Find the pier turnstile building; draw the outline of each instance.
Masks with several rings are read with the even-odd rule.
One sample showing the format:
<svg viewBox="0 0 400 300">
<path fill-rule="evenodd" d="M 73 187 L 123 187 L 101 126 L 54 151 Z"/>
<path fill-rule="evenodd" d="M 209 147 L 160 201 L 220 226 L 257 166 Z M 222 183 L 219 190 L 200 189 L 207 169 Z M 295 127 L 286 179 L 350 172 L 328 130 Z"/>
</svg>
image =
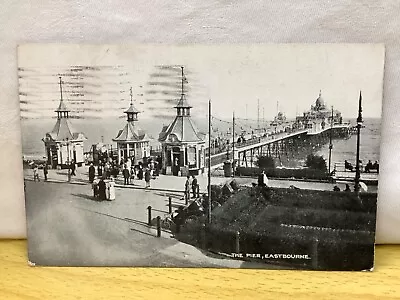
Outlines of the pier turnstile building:
<svg viewBox="0 0 400 300">
<path fill-rule="evenodd" d="M 182 90 L 181 97 L 176 106 L 176 114 L 175 118 L 171 124 L 163 127 L 161 132 L 159 135 L 159 141 L 162 145 L 162 173 L 178 176 L 176 175 L 194 174 L 196 175 L 204 172 L 205 164 L 205 152 L 206 134 L 199 132 L 192 119 L 191 118 L 191 106 L 186 99 L 183 87 L 184 78 L 182 66 Z"/>
<path fill-rule="evenodd" d="M 84 162 L 84 141 L 87 139 L 83 133 L 74 130 L 69 119 L 69 115 L 70 111 L 65 104 L 63 98 L 61 76 L 60 78 L 60 102 L 58 107 L 55 111 L 57 114 L 57 121 L 51 132 L 46 133 L 44 138 L 41 140 L 44 142 L 47 161 L 47 163 L 51 168 L 55 168 L 59 167 L 64 168 L 68 166 L 73 161 L 80 167 Z"/>
<path fill-rule="evenodd" d="M 127 116 L 127 120 L 126 124 L 123 129 L 118 132 L 117 137 L 112 140 L 117 143 L 118 162 L 127 162 L 129 158 L 134 165 L 140 162 L 143 162 L 143 158 L 150 156 L 149 138 L 146 132 L 141 129 L 136 123 L 138 122 L 138 115 L 139 111 L 134 107 L 132 100 L 132 88 L 130 92 L 131 98 L 130 107 L 124 112 Z"/>
</svg>

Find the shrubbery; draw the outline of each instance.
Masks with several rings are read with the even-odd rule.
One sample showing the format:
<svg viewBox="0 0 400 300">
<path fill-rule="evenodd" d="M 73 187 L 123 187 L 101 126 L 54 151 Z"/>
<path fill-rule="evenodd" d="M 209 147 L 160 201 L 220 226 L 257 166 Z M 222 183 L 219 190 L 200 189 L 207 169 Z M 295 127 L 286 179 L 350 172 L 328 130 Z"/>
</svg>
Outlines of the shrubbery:
<svg viewBox="0 0 400 300">
<path fill-rule="evenodd" d="M 275 162 L 273 158 L 274 157 L 268 156 L 259 156 L 257 161 L 256 164 L 259 168 L 264 169 L 275 169 Z"/>
<path fill-rule="evenodd" d="M 313 155 L 315 154 L 309 154 L 306 159 L 306 163 L 305 161 L 306 167 L 308 167 L 310 169 L 322 171 L 322 172 L 326 172 L 327 171 L 327 167 L 326 160 L 322 157 L 324 156 Z"/>
<path fill-rule="evenodd" d="M 313 258 L 313 247 L 316 237 L 318 238 L 318 263 L 317 268 L 336 269 L 362 269 L 367 268 L 371 262 L 371 255 L 365 257 L 365 261 L 353 259 L 350 263 L 344 260 L 354 258 L 353 251 L 369 252 L 374 239 L 376 204 L 376 194 L 360 194 L 359 198 L 353 193 L 306 190 L 298 190 L 274 188 L 264 188 L 254 187 L 244 189 L 228 199 L 222 206 L 213 211 L 213 223 L 207 230 L 207 248 L 226 253 L 235 252 L 235 232 L 240 231 L 240 250 L 244 253 L 284 253 L 289 249 L 294 249 L 301 253 L 307 253 Z M 302 265 L 306 268 L 316 268 L 310 261 L 295 260 L 290 263 Z M 331 249 L 335 249 L 335 255 L 327 254 L 319 249 Z M 265 199 L 264 190 L 268 191 L 268 199 Z M 288 263 L 285 261 L 276 261 L 280 264 Z M 304 228 L 309 225 L 314 228 Z"/>
</svg>

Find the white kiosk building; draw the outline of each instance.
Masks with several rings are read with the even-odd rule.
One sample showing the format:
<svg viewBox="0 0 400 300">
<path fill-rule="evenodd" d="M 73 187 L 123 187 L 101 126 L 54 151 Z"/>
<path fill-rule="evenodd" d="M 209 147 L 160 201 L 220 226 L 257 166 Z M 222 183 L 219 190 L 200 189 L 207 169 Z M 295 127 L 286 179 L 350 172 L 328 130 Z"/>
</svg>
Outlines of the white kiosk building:
<svg viewBox="0 0 400 300">
<path fill-rule="evenodd" d="M 47 133 L 42 140 L 44 143 L 47 160 L 47 164 L 54 168 L 60 167 L 65 169 L 73 161 L 80 167 L 84 162 L 84 141 L 87 139 L 83 133 L 75 131 L 72 126 L 69 119 L 69 113 L 70 111 L 66 106 L 63 100 L 62 83 L 61 76 L 60 78 L 60 102 L 58 107 L 55 111 L 57 114 L 57 121 L 52 131 Z"/>
<path fill-rule="evenodd" d="M 196 175 L 204 172 L 205 162 L 205 149 L 206 135 L 199 132 L 191 118 L 190 111 L 192 107 L 188 103 L 186 99 L 183 87 L 184 81 L 183 66 L 182 69 L 182 88 L 181 97 L 176 106 L 176 116 L 173 122 L 169 125 L 163 127 L 161 132 L 159 135 L 159 141 L 162 145 L 162 173 L 177 176 L 179 175 L 192 174 Z"/>
<path fill-rule="evenodd" d="M 118 162 L 127 162 L 130 158 L 133 164 L 137 164 L 139 162 L 143 162 L 143 158 L 150 155 L 149 139 L 146 133 L 142 130 L 141 130 L 137 124 L 134 123 L 138 121 L 138 115 L 139 111 L 133 106 L 132 97 L 132 89 L 131 87 L 130 92 L 131 99 L 130 106 L 124 113 L 127 115 L 127 122 L 124 128 L 119 131 L 116 138 L 112 140 L 117 143 Z"/>
</svg>

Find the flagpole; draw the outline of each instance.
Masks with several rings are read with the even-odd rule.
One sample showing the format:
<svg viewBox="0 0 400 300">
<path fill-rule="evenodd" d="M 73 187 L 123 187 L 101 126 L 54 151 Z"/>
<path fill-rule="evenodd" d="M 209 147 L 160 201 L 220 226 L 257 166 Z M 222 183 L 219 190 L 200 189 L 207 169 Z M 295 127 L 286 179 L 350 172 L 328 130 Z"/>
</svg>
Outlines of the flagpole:
<svg viewBox="0 0 400 300">
<path fill-rule="evenodd" d="M 208 141 L 209 142 L 208 149 L 208 224 L 211 224 L 211 212 L 212 208 L 211 201 L 211 98 L 209 101 L 209 109 L 208 124 L 209 122 L 208 131 L 209 138 Z"/>
<path fill-rule="evenodd" d="M 183 96 L 184 92 L 184 70 L 183 72 L 184 67 L 182 65 L 181 68 L 181 79 L 182 77 L 181 82 L 181 93 Z"/>
</svg>

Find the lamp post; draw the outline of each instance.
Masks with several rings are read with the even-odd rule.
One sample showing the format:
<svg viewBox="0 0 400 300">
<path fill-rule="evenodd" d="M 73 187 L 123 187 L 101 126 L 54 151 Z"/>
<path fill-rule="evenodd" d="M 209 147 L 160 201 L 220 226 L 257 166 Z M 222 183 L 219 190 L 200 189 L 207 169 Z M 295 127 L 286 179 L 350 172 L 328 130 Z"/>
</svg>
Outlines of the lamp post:
<svg viewBox="0 0 400 300">
<path fill-rule="evenodd" d="M 232 133 L 232 170 L 233 178 L 235 175 L 235 114 L 233 111 L 232 122 L 233 126 Z"/>
<path fill-rule="evenodd" d="M 329 144 L 329 150 L 328 169 L 328 173 L 330 176 L 331 172 L 331 168 L 332 152 L 333 145 L 332 142 L 333 128 L 334 116 L 333 105 L 331 108 L 331 123 L 330 134 L 329 139 L 330 137 Z"/>
<path fill-rule="evenodd" d="M 211 100 L 209 100 L 209 121 L 208 119 L 209 125 L 208 131 L 209 136 L 208 140 L 209 144 L 208 151 L 208 204 L 207 219 L 207 223 L 210 224 L 211 224 L 212 219 L 211 214 L 212 208 L 211 189 Z"/>
<path fill-rule="evenodd" d="M 356 160 L 356 168 L 355 181 L 355 185 L 354 190 L 356 194 L 358 194 L 360 190 L 360 130 L 362 126 L 363 121 L 362 118 L 362 97 L 361 92 L 360 90 L 359 99 L 359 104 L 357 122 L 357 141 Z"/>
<path fill-rule="evenodd" d="M 72 181 L 71 180 L 71 176 L 70 163 L 70 159 L 69 146 L 70 142 L 68 138 L 66 138 L 67 154 L 67 161 L 68 177 L 68 182 Z"/>
</svg>

